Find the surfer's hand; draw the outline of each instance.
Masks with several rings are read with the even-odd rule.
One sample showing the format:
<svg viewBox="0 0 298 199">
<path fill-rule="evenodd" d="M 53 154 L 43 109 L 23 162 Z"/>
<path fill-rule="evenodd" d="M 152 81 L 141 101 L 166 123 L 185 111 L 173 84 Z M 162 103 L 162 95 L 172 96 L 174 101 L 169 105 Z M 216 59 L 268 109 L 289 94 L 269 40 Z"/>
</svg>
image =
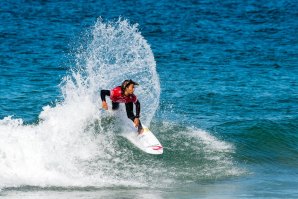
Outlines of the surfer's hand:
<svg viewBox="0 0 298 199">
<path fill-rule="evenodd" d="M 136 118 L 135 117 L 134 122 L 135 127 L 138 127 L 140 122 L 139 119 L 140 118 Z"/>
<path fill-rule="evenodd" d="M 106 110 L 108 110 L 108 106 L 106 102 L 107 101 L 102 101 L 102 108 Z"/>
</svg>

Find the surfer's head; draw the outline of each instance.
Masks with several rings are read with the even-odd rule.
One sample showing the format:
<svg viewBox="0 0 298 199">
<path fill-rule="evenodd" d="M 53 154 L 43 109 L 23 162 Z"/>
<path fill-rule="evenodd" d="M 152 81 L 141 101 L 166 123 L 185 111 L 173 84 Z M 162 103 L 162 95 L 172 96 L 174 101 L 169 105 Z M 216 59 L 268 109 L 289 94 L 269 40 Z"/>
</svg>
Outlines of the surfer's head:
<svg viewBox="0 0 298 199">
<path fill-rule="evenodd" d="M 130 79 L 131 80 L 126 80 L 122 83 L 121 88 L 123 93 L 126 93 L 130 95 L 131 94 L 133 94 L 134 90 L 134 85 L 139 85 L 139 84 L 135 82 Z"/>
</svg>

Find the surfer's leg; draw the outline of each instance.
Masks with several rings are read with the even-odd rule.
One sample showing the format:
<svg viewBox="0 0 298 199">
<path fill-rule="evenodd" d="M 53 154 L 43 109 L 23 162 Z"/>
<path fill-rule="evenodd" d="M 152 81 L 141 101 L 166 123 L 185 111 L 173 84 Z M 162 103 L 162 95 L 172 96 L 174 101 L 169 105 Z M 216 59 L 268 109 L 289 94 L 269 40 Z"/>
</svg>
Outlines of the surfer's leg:
<svg viewBox="0 0 298 199">
<path fill-rule="evenodd" d="M 126 103 L 125 105 L 126 107 L 127 117 L 133 121 L 133 123 L 135 118 L 136 118 L 133 112 L 133 104 L 131 101 L 130 103 Z M 140 120 L 138 128 L 138 132 L 141 133 L 143 128 Z"/>
<path fill-rule="evenodd" d="M 112 110 L 117 110 L 119 107 L 119 103 L 115 102 L 112 102 Z"/>
</svg>

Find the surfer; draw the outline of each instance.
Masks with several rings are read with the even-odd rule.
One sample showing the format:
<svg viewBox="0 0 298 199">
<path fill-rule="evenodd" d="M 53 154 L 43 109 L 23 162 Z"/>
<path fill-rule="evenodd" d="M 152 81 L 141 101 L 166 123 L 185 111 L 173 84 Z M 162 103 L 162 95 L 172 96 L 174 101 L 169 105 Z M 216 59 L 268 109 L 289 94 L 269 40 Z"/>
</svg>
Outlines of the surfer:
<svg viewBox="0 0 298 199">
<path fill-rule="evenodd" d="M 143 128 L 139 118 L 140 116 L 140 103 L 136 96 L 135 94 L 134 96 L 134 86 L 139 84 L 131 80 L 126 80 L 121 84 L 123 85 L 115 87 L 111 90 L 101 90 L 101 94 L 102 106 L 103 109 L 108 110 L 108 106 L 105 97 L 109 95 L 112 102 L 112 110 L 117 110 L 119 107 L 119 103 L 125 103 L 127 115 L 127 117 L 133 121 L 134 125 L 138 128 L 138 132 L 141 133 L 143 132 Z M 136 115 L 134 115 L 133 108 L 133 104 L 135 104 L 136 108 Z"/>
</svg>

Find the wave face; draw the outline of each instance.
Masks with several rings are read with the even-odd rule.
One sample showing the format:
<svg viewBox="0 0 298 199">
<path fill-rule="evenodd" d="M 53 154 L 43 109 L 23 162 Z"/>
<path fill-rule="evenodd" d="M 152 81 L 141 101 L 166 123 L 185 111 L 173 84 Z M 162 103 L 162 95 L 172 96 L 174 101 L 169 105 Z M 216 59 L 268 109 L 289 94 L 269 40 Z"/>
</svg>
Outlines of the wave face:
<svg viewBox="0 0 298 199">
<path fill-rule="evenodd" d="M 244 121 L 230 122 L 214 127 L 214 130 L 226 137 L 225 139 L 235 144 L 237 149 L 236 153 L 240 162 L 245 162 L 252 165 L 257 165 L 267 169 L 267 171 L 271 170 L 273 171 L 291 168 L 295 168 L 298 163 L 296 157 L 298 152 L 297 141 L 298 143 L 297 130 L 297 119 L 287 119 L 283 120 L 274 121 L 266 120 L 256 120 Z M 224 132 L 228 132 L 225 136 Z"/>
</svg>

